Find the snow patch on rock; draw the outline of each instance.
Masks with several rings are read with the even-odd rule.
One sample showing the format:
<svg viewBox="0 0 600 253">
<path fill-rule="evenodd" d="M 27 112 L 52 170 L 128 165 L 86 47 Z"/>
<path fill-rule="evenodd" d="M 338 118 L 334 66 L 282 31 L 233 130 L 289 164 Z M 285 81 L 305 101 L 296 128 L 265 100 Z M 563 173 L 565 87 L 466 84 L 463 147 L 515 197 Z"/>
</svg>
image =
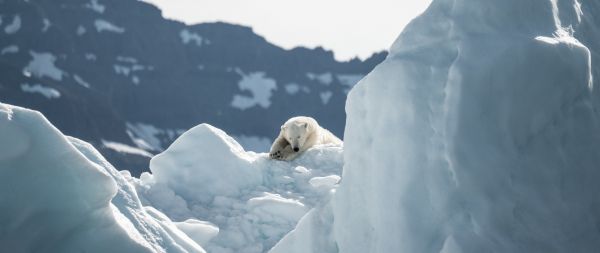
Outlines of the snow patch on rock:
<svg viewBox="0 0 600 253">
<path fill-rule="evenodd" d="M 48 77 L 56 81 L 61 81 L 64 71 L 55 66 L 56 56 L 51 53 L 47 52 L 38 53 L 33 51 L 29 51 L 32 59 L 24 69 L 23 72 L 27 75 L 32 75 L 38 78 Z"/>
<path fill-rule="evenodd" d="M 192 42 L 193 42 L 198 46 L 200 47 L 205 44 L 209 44 L 209 41 L 203 38 L 203 37 L 196 33 L 190 32 L 189 30 L 185 29 L 184 29 L 179 34 L 183 44 L 188 44 Z"/>
<path fill-rule="evenodd" d="M 90 88 L 91 86 L 91 85 L 78 75 L 76 74 L 74 74 L 73 77 L 76 82 L 77 83 L 82 86 L 86 88 Z"/>
<path fill-rule="evenodd" d="M 19 52 L 19 47 L 16 45 L 10 45 L 5 47 L 0 51 L 0 55 L 10 54 L 14 54 Z"/>
<path fill-rule="evenodd" d="M 86 30 L 84 26 L 83 25 L 79 25 L 77 28 L 76 33 L 79 36 L 81 36 L 85 34 L 86 32 Z"/>
<path fill-rule="evenodd" d="M 61 95 L 59 91 L 53 88 L 47 87 L 40 84 L 35 84 L 31 85 L 26 83 L 20 85 L 22 91 L 25 92 L 32 93 L 36 93 L 41 95 L 49 99 L 53 99 L 60 98 Z"/>
<path fill-rule="evenodd" d="M 294 83 L 289 83 L 284 86 L 286 92 L 291 95 L 294 95 L 301 91 L 305 93 L 310 93 L 310 89 L 308 87 L 299 85 L 300 84 Z"/>
<path fill-rule="evenodd" d="M 150 158 L 154 155 L 145 150 L 135 147 L 130 146 L 126 144 L 115 142 L 112 141 L 102 140 L 102 146 L 113 150 L 120 153 L 132 154 L 146 157 Z"/>
<path fill-rule="evenodd" d="M 110 22 L 106 20 L 100 19 L 96 19 L 94 22 L 94 24 L 98 33 L 105 32 L 121 33 L 125 32 L 125 28 L 123 28 L 113 24 Z"/>
<path fill-rule="evenodd" d="M 355 74 L 337 74 L 336 76 L 338 80 L 340 83 L 341 84 L 347 87 L 344 91 L 347 94 L 353 86 L 357 84 L 364 76 L 365 75 Z"/>
<path fill-rule="evenodd" d="M 324 105 L 328 104 L 329 101 L 333 94 L 333 92 L 331 91 L 322 91 L 324 92 L 320 92 L 319 96 L 320 94 L 321 101 Z"/>
<path fill-rule="evenodd" d="M 300 91 L 300 86 L 298 84 L 294 83 L 289 83 L 291 84 L 286 84 L 284 87 L 286 92 L 291 95 L 294 95 Z"/>
<path fill-rule="evenodd" d="M 168 129 L 162 129 L 154 126 L 150 124 L 140 123 L 135 123 L 127 122 L 126 125 L 127 129 L 127 133 L 134 143 L 140 148 L 145 150 L 154 151 L 164 151 L 162 139 L 172 140 L 186 131 L 179 129 L 180 130 Z"/>
<path fill-rule="evenodd" d="M 43 20 L 43 26 L 41 30 L 41 31 L 45 33 L 46 32 L 47 32 L 51 25 L 51 23 L 49 19 L 45 18 Z"/>
<path fill-rule="evenodd" d="M 324 85 L 330 85 L 333 81 L 333 77 L 332 73 L 328 72 L 327 73 L 319 74 L 312 73 L 308 72 L 310 73 L 306 73 L 306 75 L 309 80 L 316 81 Z"/>
<path fill-rule="evenodd" d="M 116 59 L 118 63 L 117 64 L 113 64 L 113 68 L 116 74 L 125 76 L 126 77 L 131 77 L 131 82 L 137 86 L 141 81 L 138 75 L 131 74 L 134 72 L 148 70 L 146 71 L 151 71 L 155 68 L 152 66 L 146 66 L 138 63 L 138 61 L 136 58 L 124 56 L 117 56 Z"/>
<path fill-rule="evenodd" d="M 95 54 L 91 53 L 86 53 L 84 56 L 86 60 L 91 61 L 95 61 L 97 60 L 97 56 Z"/>
<path fill-rule="evenodd" d="M 114 63 L 113 68 L 116 74 L 125 76 L 129 76 L 131 69 L 129 67 L 121 65 L 115 64 Z"/>
<path fill-rule="evenodd" d="M 20 15 L 15 15 L 11 23 L 5 26 L 4 30 L 6 34 L 10 34 L 8 35 L 14 34 L 20 30 L 21 26 L 21 19 Z"/>
<path fill-rule="evenodd" d="M 106 7 L 98 2 L 98 0 L 91 0 L 90 2 L 85 4 L 84 7 L 92 10 L 98 13 L 103 14 L 106 8 Z"/>
<path fill-rule="evenodd" d="M 238 86 L 241 91 L 247 91 L 251 93 L 251 96 L 235 94 L 230 106 L 241 110 L 245 110 L 255 106 L 259 106 L 263 108 L 270 108 L 272 92 L 278 88 L 275 80 L 264 76 L 267 75 L 263 72 L 255 72 L 247 74 L 242 73 L 238 68 L 238 73 L 242 76 L 242 80 L 239 81 Z"/>
<path fill-rule="evenodd" d="M 139 61 L 136 58 L 127 56 L 117 56 L 116 59 L 117 61 L 133 64 L 137 63 Z"/>
</svg>

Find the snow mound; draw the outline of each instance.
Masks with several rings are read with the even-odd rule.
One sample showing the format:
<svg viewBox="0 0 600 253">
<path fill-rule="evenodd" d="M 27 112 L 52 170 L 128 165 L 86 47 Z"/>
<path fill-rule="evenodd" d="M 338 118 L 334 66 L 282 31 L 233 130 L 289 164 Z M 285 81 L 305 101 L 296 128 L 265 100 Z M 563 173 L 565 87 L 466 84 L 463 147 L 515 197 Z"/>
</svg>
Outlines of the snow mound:
<svg viewBox="0 0 600 253">
<path fill-rule="evenodd" d="M 195 241 L 200 244 L 205 244 L 217 235 L 220 229 L 213 224 L 208 222 L 193 219 L 189 219 L 182 222 L 176 222 L 175 224 L 179 229 L 183 231 L 191 238 Z"/>
<path fill-rule="evenodd" d="M 13 252 L 205 252 L 202 248 L 177 228 L 168 219 L 159 220 L 150 215 L 142 206 L 132 185 L 118 172 L 89 144 L 74 138 L 64 136 L 45 119 L 40 113 L 33 111 L 0 103 L 0 207 L 0 244 L 5 251 Z"/>
<path fill-rule="evenodd" d="M 222 131 L 209 125 L 202 124 L 186 132 L 179 138 L 164 152 L 153 158 L 150 163 L 151 170 L 157 183 L 166 185 L 177 192 L 187 196 L 197 195 L 199 193 L 205 193 L 195 198 L 205 198 L 205 200 L 218 194 L 224 196 L 239 196 L 241 190 L 262 183 L 261 173 L 254 167 L 248 168 L 246 165 L 254 161 L 256 157 L 252 157 L 245 153 L 240 145 Z M 199 147 L 199 143 L 205 144 Z"/>
<path fill-rule="evenodd" d="M 342 148 L 334 146 L 319 146 L 309 150 L 292 162 L 286 162 L 271 160 L 266 153 L 247 152 L 231 137 L 219 129 L 206 124 L 201 124 L 184 133 L 166 150 L 152 159 L 150 165 L 151 173 L 143 173 L 140 178 L 127 178 L 135 185 L 144 205 L 153 206 L 175 221 L 185 221 L 189 219 L 210 222 L 208 227 L 190 221 L 179 226 L 210 252 L 266 252 L 286 234 L 294 228 L 299 220 L 312 208 L 326 202 L 329 197 L 329 191 L 338 186 L 332 179 L 339 178 L 342 167 Z M 318 187 L 311 186 L 311 180 L 318 183 Z"/>
</svg>

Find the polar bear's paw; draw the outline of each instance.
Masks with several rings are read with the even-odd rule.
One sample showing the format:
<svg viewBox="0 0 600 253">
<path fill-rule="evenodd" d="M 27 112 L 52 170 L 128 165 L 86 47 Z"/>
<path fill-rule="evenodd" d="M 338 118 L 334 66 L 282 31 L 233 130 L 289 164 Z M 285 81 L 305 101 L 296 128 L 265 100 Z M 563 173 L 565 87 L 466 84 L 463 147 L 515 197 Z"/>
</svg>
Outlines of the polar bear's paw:
<svg viewBox="0 0 600 253">
<path fill-rule="evenodd" d="M 269 156 L 271 159 L 282 160 L 290 160 L 296 157 L 297 154 L 293 151 L 290 145 L 288 145 L 281 149 L 272 150 L 274 151 L 270 152 Z"/>
<path fill-rule="evenodd" d="M 273 152 L 272 151 L 269 155 L 271 159 L 283 160 L 282 159 L 282 153 L 279 149 L 278 151 Z"/>
</svg>

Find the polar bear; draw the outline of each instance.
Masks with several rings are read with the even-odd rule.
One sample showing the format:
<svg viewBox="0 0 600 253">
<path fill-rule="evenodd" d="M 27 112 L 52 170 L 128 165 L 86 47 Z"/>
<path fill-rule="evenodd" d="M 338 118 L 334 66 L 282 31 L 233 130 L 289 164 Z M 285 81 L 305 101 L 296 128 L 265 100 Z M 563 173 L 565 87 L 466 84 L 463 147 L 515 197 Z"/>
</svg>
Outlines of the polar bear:
<svg viewBox="0 0 600 253">
<path fill-rule="evenodd" d="M 270 158 L 280 160 L 291 160 L 295 158 L 301 153 L 315 145 L 322 144 L 328 144 L 341 145 L 344 143 L 328 130 L 321 127 L 316 120 L 310 117 L 300 116 L 291 118 L 281 126 L 281 130 L 279 135 L 275 140 L 270 150 Z"/>
</svg>

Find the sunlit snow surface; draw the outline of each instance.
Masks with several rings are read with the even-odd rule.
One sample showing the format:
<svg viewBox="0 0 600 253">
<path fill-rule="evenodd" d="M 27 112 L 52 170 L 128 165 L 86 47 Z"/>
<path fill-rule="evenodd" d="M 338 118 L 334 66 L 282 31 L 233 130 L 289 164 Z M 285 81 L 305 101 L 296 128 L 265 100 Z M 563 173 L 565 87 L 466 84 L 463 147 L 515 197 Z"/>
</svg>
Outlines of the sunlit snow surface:
<svg viewBox="0 0 600 253">
<path fill-rule="evenodd" d="M 245 152 L 237 142 L 222 131 L 206 124 L 200 125 L 184 133 L 167 150 L 151 159 L 151 173 L 145 173 L 139 178 L 133 178 L 128 171 L 118 172 L 88 143 L 63 135 L 37 112 L 0 103 L 0 207 L 0 246 L 12 252 L 31 252 L 35 249 L 44 252 L 204 252 L 266 252 L 296 226 L 297 222 L 313 208 L 328 203 L 332 190 L 338 186 L 342 167 L 342 146 L 319 146 L 311 149 L 292 162 L 270 160 L 267 153 Z M 102 145 L 115 151 L 150 156 L 147 152 L 124 144 L 104 140 Z"/>
<path fill-rule="evenodd" d="M 180 230 L 167 218 L 155 218 L 162 214 L 157 211 L 152 213 L 142 206 L 133 187 L 89 144 L 74 138 L 66 137 L 55 128 L 38 112 L 8 105 L 0 104 L 0 208 L 0 243 L 2 251 L 13 252 L 205 252 L 202 248 Z"/>
<path fill-rule="evenodd" d="M 342 167 L 342 147 L 322 146 L 308 150 L 305 154 L 292 162 L 275 161 L 267 158 L 267 154 L 263 153 L 245 152 L 237 142 L 222 131 L 206 124 L 202 124 L 186 132 L 180 137 L 166 150 L 152 159 L 150 166 L 152 174 L 144 173 L 139 179 L 130 178 L 144 204 L 159 209 L 172 219 L 179 221 L 186 220 L 191 218 L 209 222 L 219 229 L 218 234 L 212 234 L 213 238 L 204 237 L 202 246 L 210 252 L 266 252 L 286 234 L 294 228 L 299 219 L 312 208 L 329 200 L 330 190 L 336 187 Z"/>
<path fill-rule="evenodd" d="M 295 230 L 278 243 L 271 253 L 438 252 L 442 253 L 485 252 L 596 252 L 600 247 L 600 194 L 600 149 L 599 92 L 592 76 L 600 73 L 596 60 L 600 48 L 598 24 L 600 2 L 521 0 L 498 1 L 492 0 L 461 1 L 435 0 L 427 11 L 408 25 L 391 48 L 390 55 L 350 92 L 346 105 L 347 119 L 345 131 L 344 170 L 341 183 L 330 203 L 316 209 L 302 219 Z"/>
<path fill-rule="evenodd" d="M 441 1 L 434 2 L 426 12 L 409 24 L 391 48 L 390 56 L 351 91 L 346 106 L 348 115 L 345 133 L 345 166 L 342 183 L 333 200 L 334 235 L 340 252 L 594 252 L 600 248 L 600 194 L 600 133 L 597 86 L 592 89 L 591 73 L 599 69 L 590 54 L 600 49 L 586 46 L 567 32 L 569 25 L 580 39 L 594 40 L 598 24 L 583 24 L 584 20 L 593 21 L 600 6 L 594 1 L 595 9 L 583 9 L 583 17 L 576 11 L 577 1 L 535 1 L 511 0 Z"/>
</svg>

